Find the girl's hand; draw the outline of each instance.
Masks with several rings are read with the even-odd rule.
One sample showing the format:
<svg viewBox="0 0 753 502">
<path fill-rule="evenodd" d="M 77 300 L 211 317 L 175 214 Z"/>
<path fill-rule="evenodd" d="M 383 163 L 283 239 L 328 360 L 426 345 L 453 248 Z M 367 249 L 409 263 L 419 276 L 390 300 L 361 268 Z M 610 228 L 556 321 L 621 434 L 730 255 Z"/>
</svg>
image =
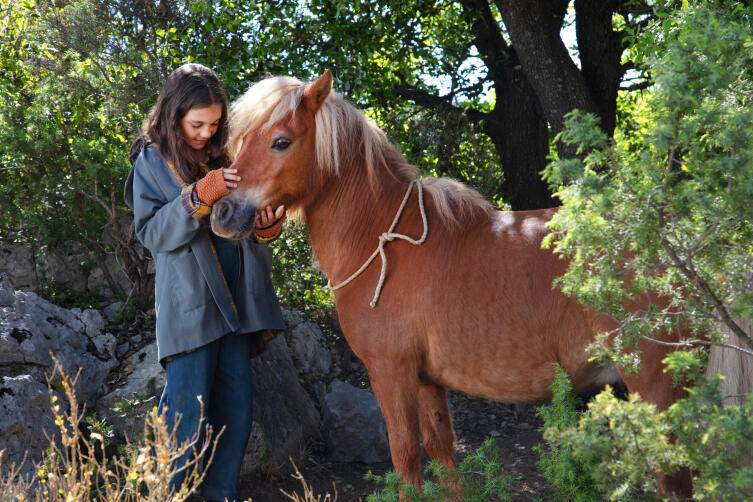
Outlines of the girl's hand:
<svg viewBox="0 0 753 502">
<path fill-rule="evenodd" d="M 238 169 L 223 168 L 222 171 L 225 184 L 228 189 L 233 189 L 238 187 L 237 182 L 241 181 L 242 178 L 236 174 Z"/>
<path fill-rule="evenodd" d="M 273 211 L 271 206 L 268 206 L 264 209 L 260 210 L 259 215 L 255 227 L 258 228 L 264 228 L 268 227 L 284 216 L 285 212 L 285 206 L 280 206 L 275 210 Z"/>
</svg>

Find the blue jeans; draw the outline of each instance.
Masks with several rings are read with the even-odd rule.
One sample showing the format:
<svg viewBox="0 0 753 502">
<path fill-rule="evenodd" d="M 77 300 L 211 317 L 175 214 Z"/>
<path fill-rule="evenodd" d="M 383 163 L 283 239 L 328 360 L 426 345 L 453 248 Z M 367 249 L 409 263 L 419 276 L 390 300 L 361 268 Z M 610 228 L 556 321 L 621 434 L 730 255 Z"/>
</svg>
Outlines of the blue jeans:
<svg viewBox="0 0 753 502">
<path fill-rule="evenodd" d="M 213 429 L 213 441 L 224 425 L 225 430 L 219 440 L 214 457 L 203 482 L 202 494 L 205 499 L 234 501 L 240 497 L 238 484 L 240 469 L 252 425 L 252 391 L 248 336 L 230 333 L 217 340 L 166 363 L 167 382 L 160 400 L 160 412 L 167 406 L 167 424 L 171 431 L 177 413 L 182 416 L 176 432 L 176 440 L 181 443 L 192 437 L 198 431 L 201 406 L 196 396 L 201 396 L 204 404 L 204 416 Z M 183 481 L 186 472 L 181 472 L 172 479 L 171 486 L 177 489 Z M 202 433 L 197 448 L 203 443 L 205 427 L 202 423 Z M 191 457 L 189 452 L 179 462 L 183 464 Z M 206 453 L 205 458 L 209 457 L 211 450 Z"/>
</svg>

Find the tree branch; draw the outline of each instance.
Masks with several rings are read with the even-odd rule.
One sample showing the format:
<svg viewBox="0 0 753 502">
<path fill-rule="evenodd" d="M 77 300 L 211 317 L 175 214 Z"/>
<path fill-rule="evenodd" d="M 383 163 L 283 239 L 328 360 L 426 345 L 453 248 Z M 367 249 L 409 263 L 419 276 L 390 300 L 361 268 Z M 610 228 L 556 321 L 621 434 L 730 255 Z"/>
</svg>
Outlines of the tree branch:
<svg viewBox="0 0 753 502">
<path fill-rule="evenodd" d="M 509 65 L 516 61 L 513 51 L 502 36 L 502 31 L 492 13 L 488 2 L 479 0 L 464 0 L 462 3 L 464 15 L 474 35 L 474 43 L 486 65 L 493 79 L 500 69 L 505 63 Z"/>
<path fill-rule="evenodd" d="M 735 94 L 750 98 L 753 98 L 753 92 L 746 92 L 738 90 L 735 89 L 728 85 L 728 89 Z"/>
<path fill-rule="evenodd" d="M 453 90 L 448 94 L 442 97 L 445 99 L 450 100 L 454 99 L 457 95 L 469 92 L 474 91 L 482 90 L 486 81 L 481 81 L 476 84 L 467 87 L 459 88 Z"/>
<path fill-rule="evenodd" d="M 96 179 L 95 181 L 95 193 L 96 194 L 92 195 L 85 191 L 73 186 L 69 186 L 69 189 L 97 203 L 102 206 L 108 215 L 112 219 L 113 215 L 109 206 L 104 200 L 100 198 L 97 192 Z"/>
<path fill-rule="evenodd" d="M 450 112 L 459 115 L 463 115 L 475 123 L 479 123 L 491 117 L 490 114 L 482 112 L 472 108 L 465 109 L 454 106 L 450 102 L 452 96 L 436 96 L 424 90 L 419 89 L 403 84 L 395 87 L 394 91 L 399 95 L 414 102 L 415 104 L 431 108 L 435 108 Z"/>
<path fill-rule="evenodd" d="M 753 351 L 738 346 L 725 343 L 715 343 L 705 340 L 690 340 L 679 342 L 668 342 L 660 340 L 644 335 L 643 338 L 649 341 L 660 345 L 681 348 L 693 347 L 698 345 L 711 346 L 716 346 L 736 350 L 749 356 L 753 357 Z"/>
<path fill-rule="evenodd" d="M 620 92 L 621 91 L 632 91 L 641 90 L 649 88 L 653 85 L 653 82 L 649 81 L 643 81 L 645 82 L 641 82 L 633 84 L 632 84 L 626 87 L 619 87 Z"/>
</svg>

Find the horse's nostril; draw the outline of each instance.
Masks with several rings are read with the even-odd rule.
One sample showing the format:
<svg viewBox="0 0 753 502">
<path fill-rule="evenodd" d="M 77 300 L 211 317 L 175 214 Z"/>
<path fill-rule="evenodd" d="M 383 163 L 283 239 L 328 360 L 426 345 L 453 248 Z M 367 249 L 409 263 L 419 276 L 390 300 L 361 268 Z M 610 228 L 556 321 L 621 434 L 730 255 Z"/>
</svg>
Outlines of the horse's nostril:
<svg viewBox="0 0 753 502">
<path fill-rule="evenodd" d="M 233 213 L 233 209 L 232 205 L 229 201 L 225 200 L 220 200 L 216 205 L 214 209 L 217 213 L 217 223 L 221 226 L 226 226 L 229 222 L 232 217 Z"/>
</svg>

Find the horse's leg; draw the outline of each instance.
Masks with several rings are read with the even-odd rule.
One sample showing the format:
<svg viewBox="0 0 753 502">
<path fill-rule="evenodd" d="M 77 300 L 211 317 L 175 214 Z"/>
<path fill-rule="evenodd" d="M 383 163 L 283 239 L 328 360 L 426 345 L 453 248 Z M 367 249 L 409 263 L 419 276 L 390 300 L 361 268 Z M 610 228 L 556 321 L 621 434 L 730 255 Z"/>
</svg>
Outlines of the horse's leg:
<svg viewBox="0 0 753 502">
<path fill-rule="evenodd" d="M 420 467 L 421 447 L 419 437 L 418 401 L 419 387 L 418 372 L 412 368 L 400 367 L 393 364 L 374 364 L 368 368 L 371 385 L 381 409 L 386 424 L 393 467 L 404 479 L 420 489 Z"/>
<path fill-rule="evenodd" d="M 454 455 L 454 444 L 456 439 L 451 420 L 448 407 L 446 389 L 440 386 L 422 381 L 419 386 L 419 422 L 423 445 L 430 458 L 437 461 L 449 471 L 453 471 L 458 467 Z"/>
<path fill-rule="evenodd" d="M 447 470 L 450 475 L 447 480 L 441 482 L 444 486 L 457 494 L 457 498 L 451 500 L 462 500 L 456 477 L 457 465 L 454 454 L 454 446 L 456 438 L 452 425 L 451 417 L 448 409 L 447 392 L 445 388 L 434 384 L 422 381 L 419 385 L 419 420 L 423 446 L 430 458 L 438 462 Z"/>
</svg>

